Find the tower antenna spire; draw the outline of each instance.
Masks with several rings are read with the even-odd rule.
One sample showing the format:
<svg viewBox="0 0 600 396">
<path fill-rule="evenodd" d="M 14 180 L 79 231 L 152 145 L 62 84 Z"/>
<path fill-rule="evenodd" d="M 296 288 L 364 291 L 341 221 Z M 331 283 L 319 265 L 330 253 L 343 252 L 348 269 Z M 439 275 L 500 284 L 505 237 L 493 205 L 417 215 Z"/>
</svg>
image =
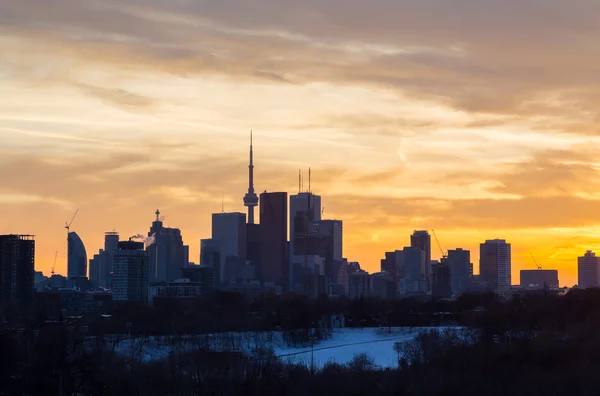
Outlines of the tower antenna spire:
<svg viewBox="0 0 600 396">
<path fill-rule="evenodd" d="M 309 166 L 308 186 L 308 193 L 311 193 L 311 169 Z"/>
<path fill-rule="evenodd" d="M 254 167 L 253 162 L 253 133 L 251 130 L 250 135 L 249 167 L 249 180 L 248 191 L 245 195 L 243 200 L 244 204 L 248 209 L 248 224 L 254 224 L 254 209 L 258 204 L 258 197 L 255 192 L 254 187 L 254 178 L 253 171 Z"/>
</svg>

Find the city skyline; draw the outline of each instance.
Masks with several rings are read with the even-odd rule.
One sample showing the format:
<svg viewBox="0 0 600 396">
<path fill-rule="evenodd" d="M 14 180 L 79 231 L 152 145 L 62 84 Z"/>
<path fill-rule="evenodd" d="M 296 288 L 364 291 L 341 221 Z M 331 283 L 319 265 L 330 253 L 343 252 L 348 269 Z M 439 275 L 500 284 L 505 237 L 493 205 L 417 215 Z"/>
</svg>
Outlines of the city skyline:
<svg viewBox="0 0 600 396">
<path fill-rule="evenodd" d="M 267 2 L 255 9 L 244 3 L 156 5 L 131 0 L 92 2 L 26 0 L 0 5 L 0 43 L 6 56 L 0 66 L 0 136 L 1 206 L 0 233 L 36 234 L 36 269 L 49 273 L 58 250 L 57 273 L 66 274 L 67 242 L 63 225 L 81 208 L 73 227 L 85 245 L 89 258 L 103 246 L 104 231 L 117 230 L 123 237 L 145 232 L 157 207 L 166 216 L 165 226 L 180 228 L 192 261 L 198 262 L 200 239 L 210 237 L 211 214 L 220 212 L 222 195 L 226 212 L 247 212 L 241 200 L 248 188 L 248 132 L 254 130 L 254 182 L 256 194 L 265 190 L 297 193 L 297 169 L 312 167 L 312 190 L 323 197 L 324 217 L 344 220 L 344 255 L 370 272 L 376 272 L 384 252 L 405 247 L 413 230 L 435 230 L 444 249 L 470 249 L 475 272 L 479 272 L 479 244 L 488 239 L 503 238 L 512 244 L 512 278 L 515 283 L 521 269 L 536 269 L 529 252 L 544 269 L 559 269 L 561 285 L 577 284 L 577 258 L 587 250 L 600 251 L 598 187 L 600 183 L 594 151 L 600 144 L 597 128 L 595 58 L 592 43 L 600 25 L 594 19 L 600 12 L 597 2 L 580 1 L 581 8 L 555 1 L 538 4 L 511 1 L 495 6 L 464 0 L 456 8 L 430 1 L 407 5 L 378 1 L 366 8 L 360 2 L 332 0 L 309 3 L 304 11 L 288 2 Z M 431 250 L 433 260 L 442 256 L 434 243 Z M 473 22 L 464 24 L 465 11 Z M 566 38 L 564 30 L 578 33 Z M 429 12 L 434 4 L 440 13 Z"/>
</svg>

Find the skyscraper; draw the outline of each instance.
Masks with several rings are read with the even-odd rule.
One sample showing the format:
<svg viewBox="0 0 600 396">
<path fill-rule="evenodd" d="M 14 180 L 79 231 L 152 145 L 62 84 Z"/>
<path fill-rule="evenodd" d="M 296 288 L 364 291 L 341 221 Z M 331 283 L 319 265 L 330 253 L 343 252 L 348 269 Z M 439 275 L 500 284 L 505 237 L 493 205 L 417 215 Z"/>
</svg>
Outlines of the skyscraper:
<svg viewBox="0 0 600 396">
<path fill-rule="evenodd" d="M 115 301 L 129 301 L 148 302 L 148 253 L 144 248 L 144 242 L 135 242 L 131 241 L 119 242 L 117 251 L 114 257 L 113 266 L 113 272 L 112 299 Z"/>
<path fill-rule="evenodd" d="M 254 170 L 253 159 L 252 131 L 250 137 L 250 150 L 249 173 L 249 184 L 248 191 L 245 195 L 243 200 L 244 204 L 248 209 L 248 224 L 254 224 L 254 209 L 258 204 L 258 197 L 255 192 L 254 187 L 253 168 Z"/>
<path fill-rule="evenodd" d="M 201 249 L 200 252 L 200 266 L 205 267 L 209 267 L 213 268 L 214 279 L 215 287 L 220 286 L 221 278 L 221 267 L 220 248 L 219 241 L 212 239 L 202 239 L 200 242 Z"/>
<path fill-rule="evenodd" d="M 67 274 L 68 278 L 87 277 L 87 255 L 85 247 L 79 235 L 75 232 L 68 232 L 68 253 Z"/>
<path fill-rule="evenodd" d="M 105 237 L 104 249 L 100 249 L 98 253 L 94 255 L 92 259 L 89 260 L 89 277 L 92 288 L 111 288 L 112 284 L 111 278 L 113 259 L 118 249 L 119 235 L 116 231 L 106 232 Z"/>
<path fill-rule="evenodd" d="M 184 245 L 180 229 L 164 227 L 160 216 L 160 212 L 158 209 L 155 214 L 156 218 L 152 225 L 147 237 L 154 237 L 154 243 L 147 247 L 149 258 L 149 278 L 150 282 L 156 282 L 171 281 L 180 278 L 181 269 L 188 265 L 189 258 L 187 255 L 187 250 Z"/>
<path fill-rule="evenodd" d="M 247 254 L 247 239 L 246 216 L 244 213 L 235 213 L 214 213 L 212 216 L 212 239 L 218 241 L 220 249 L 220 259 L 221 263 L 219 272 L 221 279 L 216 283 L 234 283 L 237 272 L 246 262 Z"/>
<path fill-rule="evenodd" d="M 411 247 L 417 248 L 424 252 L 423 260 L 421 266 L 421 274 L 423 279 L 429 279 L 430 272 L 431 254 L 431 237 L 429 233 L 425 230 L 415 230 L 411 236 L 410 240 L 411 242 Z"/>
<path fill-rule="evenodd" d="M 484 243 L 480 244 L 480 278 L 486 283 L 489 290 L 494 290 L 508 288 L 511 286 L 511 245 L 500 239 L 488 240 Z"/>
<path fill-rule="evenodd" d="M 310 192 L 304 192 L 290 196 L 290 259 L 289 263 L 290 271 L 290 289 L 293 285 L 301 284 L 305 281 L 301 279 L 293 279 L 310 269 L 303 267 L 308 265 L 308 257 L 309 253 L 306 249 L 309 244 L 307 240 L 310 230 L 311 225 L 315 222 L 321 220 L 321 197 Z M 321 271 L 314 271 L 314 267 L 311 271 L 316 273 Z"/>
<path fill-rule="evenodd" d="M 30 235 L 0 235 L 0 305 L 13 304 L 24 306 L 28 305 L 33 299 L 34 285 L 34 275 L 35 243 L 34 236 Z"/>
<path fill-rule="evenodd" d="M 470 251 L 457 248 L 457 249 L 448 251 L 447 263 L 450 269 L 451 279 L 451 289 L 453 294 L 461 294 L 467 290 L 472 274 L 472 265 L 470 259 Z"/>
<path fill-rule="evenodd" d="M 261 237 L 260 260 L 262 279 L 266 282 L 272 282 L 283 287 L 287 287 L 289 272 L 287 252 L 286 244 L 287 240 L 287 204 L 288 194 L 285 192 L 275 192 L 269 193 L 265 192 L 260 195 L 260 217 Z"/>
<path fill-rule="evenodd" d="M 600 287 L 600 257 L 597 257 L 593 251 L 589 250 L 582 257 L 578 257 L 578 286 L 583 288 L 590 287 Z"/>
</svg>

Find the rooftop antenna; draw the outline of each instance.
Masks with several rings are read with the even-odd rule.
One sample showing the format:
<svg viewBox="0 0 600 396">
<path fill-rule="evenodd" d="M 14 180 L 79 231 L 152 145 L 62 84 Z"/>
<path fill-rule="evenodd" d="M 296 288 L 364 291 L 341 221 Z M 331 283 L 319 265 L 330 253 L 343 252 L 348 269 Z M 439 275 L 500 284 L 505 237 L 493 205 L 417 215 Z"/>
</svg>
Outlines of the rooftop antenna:
<svg viewBox="0 0 600 396">
<path fill-rule="evenodd" d="M 309 166 L 308 186 L 308 193 L 311 193 L 311 169 Z"/>
<path fill-rule="evenodd" d="M 301 189 L 301 169 L 299 169 L 298 176 L 298 192 L 300 195 Z"/>
<path fill-rule="evenodd" d="M 222 193 L 221 211 L 221 213 L 224 213 L 224 194 Z"/>
<path fill-rule="evenodd" d="M 55 275 L 55 269 L 57 257 L 57 253 L 58 253 L 56 250 L 55 255 L 54 262 L 51 270 L 51 274 L 52 276 Z"/>
</svg>

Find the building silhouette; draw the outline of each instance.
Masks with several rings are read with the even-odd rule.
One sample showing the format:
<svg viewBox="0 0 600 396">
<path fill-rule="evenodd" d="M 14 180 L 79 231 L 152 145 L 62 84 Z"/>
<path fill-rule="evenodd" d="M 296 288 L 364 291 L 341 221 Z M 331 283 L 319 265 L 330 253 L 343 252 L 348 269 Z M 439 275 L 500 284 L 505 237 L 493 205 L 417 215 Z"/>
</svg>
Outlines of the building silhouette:
<svg viewBox="0 0 600 396">
<path fill-rule="evenodd" d="M 558 288 L 559 286 L 558 270 L 553 270 L 536 269 L 532 270 L 520 270 L 520 287 L 528 289 L 533 289 Z"/>
<path fill-rule="evenodd" d="M 117 251 L 114 257 L 113 266 L 113 272 L 112 299 L 115 301 L 129 301 L 148 302 L 148 291 L 149 279 L 148 275 L 149 263 L 149 258 L 148 253 L 144 248 L 144 242 L 129 241 L 119 242 Z"/>
<path fill-rule="evenodd" d="M 447 263 L 450 269 L 451 277 L 451 288 L 452 294 L 457 295 L 461 294 L 468 290 L 473 271 L 470 255 L 470 251 L 459 248 L 452 250 L 448 250 Z"/>
<path fill-rule="evenodd" d="M 201 249 L 200 252 L 200 267 L 209 267 L 213 269 L 213 277 L 214 287 L 220 286 L 221 282 L 221 260 L 220 245 L 218 241 L 213 239 L 202 239 L 200 242 Z"/>
<path fill-rule="evenodd" d="M 112 285 L 111 273 L 112 274 L 113 259 L 118 249 L 119 237 L 119 233 L 112 231 L 114 232 L 106 232 L 105 235 L 104 249 L 100 249 L 89 262 L 89 278 L 92 288 L 97 289 L 99 288 L 110 289 Z"/>
<path fill-rule="evenodd" d="M 349 290 L 348 294 L 349 298 L 354 299 L 370 295 L 370 276 L 365 270 L 359 270 L 349 275 Z"/>
<path fill-rule="evenodd" d="M 34 275 L 35 271 L 34 267 L 35 255 L 35 237 L 31 235 L 0 235 L 0 306 L 5 305 L 27 306 L 32 302 L 34 290 Z"/>
<path fill-rule="evenodd" d="M 87 255 L 85 247 L 79 235 L 75 232 L 68 232 L 68 250 L 67 273 L 67 277 L 69 278 L 87 277 Z"/>
<path fill-rule="evenodd" d="M 451 283 L 451 269 L 447 262 L 447 258 L 442 258 L 442 260 L 432 265 L 432 284 L 431 288 L 432 292 L 432 297 L 437 298 L 452 298 Z"/>
<path fill-rule="evenodd" d="M 149 260 L 149 278 L 150 282 L 161 282 L 174 280 L 180 277 L 181 268 L 187 267 L 189 262 L 188 249 L 184 245 L 180 229 L 164 227 L 163 223 L 160 218 L 160 212 L 158 209 L 155 214 L 156 218 L 151 227 L 147 237 L 153 238 L 154 242 L 147 247 Z"/>
<path fill-rule="evenodd" d="M 316 282 L 313 278 L 319 274 L 323 275 L 324 269 L 315 267 L 317 260 L 313 260 L 312 266 L 307 257 L 311 255 L 308 248 L 311 244 L 307 241 L 313 223 L 321 220 L 321 197 L 310 192 L 302 192 L 298 194 L 290 196 L 290 289 L 307 284 L 311 285 Z M 310 279 L 302 279 L 308 277 L 312 278 Z"/>
<path fill-rule="evenodd" d="M 511 245 L 500 239 L 488 240 L 484 243 L 480 244 L 480 277 L 487 285 L 488 290 L 493 290 L 509 288 L 511 285 Z"/>
<path fill-rule="evenodd" d="M 259 261 L 261 266 L 260 273 L 263 281 L 282 286 L 285 290 L 289 290 L 289 271 L 287 245 L 288 222 L 287 219 L 287 204 L 288 196 L 287 192 L 275 192 L 269 193 L 265 192 L 260 195 L 260 228 L 261 226 L 260 257 Z"/>
<path fill-rule="evenodd" d="M 600 257 L 597 257 L 595 253 L 590 250 L 587 250 L 583 257 L 578 257 L 578 286 L 583 288 L 594 287 L 600 287 Z"/>
<path fill-rule="evenodd" d="M 220 250 L 220 266 L 219 271 L 220 279 L 216 280 L 220 284 L 230 284 L 235 283 L 237 274 L 246 263 L 247 255 L 247 239 L 246 216 L 244 213 L 214 213 L 212 216 L 212 239 L 218 242 Z"/>
<path fill-rule="evenodd" d="M 410 247 L 417 248 L 424 253 L 422 259 L 421 267 L 421 271 L 422 279 L 429 279 L 430 274 L 431 254 L 431 237 L 427 230 L 415 230 L 410 238 Z"/>
</svg>

